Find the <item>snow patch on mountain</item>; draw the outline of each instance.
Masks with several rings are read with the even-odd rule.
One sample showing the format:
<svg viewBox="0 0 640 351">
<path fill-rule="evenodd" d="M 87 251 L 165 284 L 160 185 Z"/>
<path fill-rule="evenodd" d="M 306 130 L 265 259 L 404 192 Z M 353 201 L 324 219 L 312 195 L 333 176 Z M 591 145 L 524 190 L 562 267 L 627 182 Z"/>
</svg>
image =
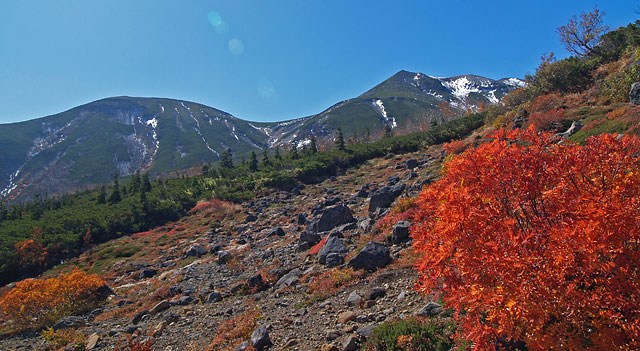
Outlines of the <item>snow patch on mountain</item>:
<svg viewBox="0 0 640 351">
<path fill-rule="evenodd" d="M 374 101 L 374 107 L 381 115 L 385 120 L 386 124 L 393 128 L 397 127 L 397 123 L 394 116 L 389 117 L 387 113 L 385 107 L 382 101 L 383 100 L 378 99 Z"/>
<path fill-rule="evenodd" d="M 504 84 L 514 87 L 519 88 L 527 86 L 527 83 L 524 81 L 520 79 L 516 78 L 508 78 L 503 80 Z"/>
</svg>

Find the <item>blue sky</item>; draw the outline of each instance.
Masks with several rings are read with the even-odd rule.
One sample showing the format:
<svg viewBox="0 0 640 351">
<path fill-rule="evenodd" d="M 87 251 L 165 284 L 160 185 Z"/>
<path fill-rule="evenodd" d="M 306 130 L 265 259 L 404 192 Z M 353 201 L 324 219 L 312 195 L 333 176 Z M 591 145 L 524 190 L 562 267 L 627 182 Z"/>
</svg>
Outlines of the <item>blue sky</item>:
<svg viewBox="0 0 640 351">
<path fill-rule="evenodd" d="M 497 79 L 510 76 L 521 77 L 534 71 L 542 54 L 552 51 L 562 58 L 566 55 L 554 30 L 574 14 L 591 10 L 596 3 L 582 0 L 526 1 L 474 1 L 468 0 L 430 1 L 280 0 L 264 1 L 234 0 L 216 1 L 194 0 L 3 0 L 0 4 L 0 124 L 50 115 L 101 98 L 120 95 L 166 97 L 195 101 L 229 112 L 241 118 L 257 121 L 283 120 L 317 113 L 338 101 L 358 95 L 402 69 L 438 76 L 450 76 L 471 73 Z M 636 20 L 640 1 L 606 0 L 597 4 L 606 13 L 605 22 L 613 29 Z"/>
</svg>

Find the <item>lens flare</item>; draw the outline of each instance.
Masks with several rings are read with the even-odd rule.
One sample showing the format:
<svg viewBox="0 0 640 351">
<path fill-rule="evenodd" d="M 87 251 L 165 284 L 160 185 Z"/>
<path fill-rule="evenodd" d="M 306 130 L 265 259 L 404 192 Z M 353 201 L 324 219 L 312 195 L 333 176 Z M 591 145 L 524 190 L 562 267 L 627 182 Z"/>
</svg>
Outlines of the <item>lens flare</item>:
<svg viewBox="0 0 640 351">
<path fill-rule="evenodd" d="M 231 54 L 236 55 L 240 55 L 244 50 L 244 46 L 241 40 L 237 39 L 238 38 L 234 38 L 229 41 L 228 45 L 228 49 Z"/>
<path fill-rule="evenodd" d="M 208 20 L 208 21 L 213 28 L 220 34 L 224 33 L 228 30 L 228 26 L 226 22 L 223 20 L 221 14 L 216 11 L 210 11 L 207 16 Z"/>
</svg>

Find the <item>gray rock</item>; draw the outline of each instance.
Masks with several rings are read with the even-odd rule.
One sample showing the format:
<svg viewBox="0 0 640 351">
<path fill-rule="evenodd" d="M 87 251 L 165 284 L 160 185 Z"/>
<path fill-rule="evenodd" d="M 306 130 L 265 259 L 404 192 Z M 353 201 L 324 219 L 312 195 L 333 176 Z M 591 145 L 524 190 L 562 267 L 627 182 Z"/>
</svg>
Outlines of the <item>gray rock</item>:
<svg viewBox="0 0 640 351">
<path fill-rule="evenodd" d="M 359 222 L 358 225 L 358 229 L 364 234 L 368 233 L 372 228 L 374 223 L 372 219 L 368 218 L 365 218 L 365 219 Z"/>
<path fill-rule="evenodd" d="M 354 221 L 353 214 L 351 210 L 347 206 L 343 205 L 336 205 L 331 207 L 324 209 L 318 221 L 313 224 L 313 228 L 315 232 L 323 232 L 328 231 L 342 224 L 348 223 Z"/>
<path fill-rule="evenodd" d="M 356 351 L 358 348 L 359 340 L 357 336 L 355 335 L 350 335 L 345 341 L 343 344 L 342 350 L 345 351 Z"/>
<path fill-rule="evenodd" d="M 300 235 L 300 237 L 298 241 L 298 245 L 297 250 L 299 251 L 303 251 L 307 250 L 317 243 L 321 241 L 321 236 L 317 234 L 307 231 L 303 231 Z"/>
<path fill-rule="evenodd" d="M 257 349 L 258 351 L 262 350 L 266 347 L 272 345 L 267 328 L 263 324 L 253 331 L 250 340 L 251 345 Z"/>
<path fill-rule="evenodd" d="M 180 296 L 180 297 L 173 299 L 169 301 L 172 305 L 187 305 L 193 302 L 195 300 L 190 296 Z"/>
<path fill-rule="evenodd" d="M 99 335 L 96 333 L 94 333 L 90 335 L 87 340 L 85 350 L 91 350 L 95 349 L 97 344 L 99 340 Z"/>
<path fill-rule="evenodd" d="M 400 221 L 393 227 L 392 242 L 395 243 L 400 243 L 405 241 L 409 239 L 409 230 L 411 226 L 411 222 L 405 221 Z"/>
<path fill-rule="evenodd" d="M 397 197 L 401 195 L 405 188 L 405 186 L 403 183 L 399 183 L 391 186 L 385 186 L 379 189 L 372 194 L 370 199 L 369 210 L 370 214 L 376 213 L 378 208 L 387 208 L 394 202 Z"/>
<path fill-rule="evenodd" d="M 330 330 L 326 332 L 325 339 L 328 341 L 332 341 L 340 337 L 341 336 L 341 332 L 337 330 Z"/>
<path fill-rule="evenodd" d="M 224 264 L 228 263 L 231 259 L 232 257 L 230 253 L 226 251 L 219 251 L 218 254 L 217 263 L 220 264 Z"/>
<path fill-rule="evenodd" d="M 569 138 L 571 136 L 576 133 L 582 128 L 582 124 L 578 121 L 573 121 L 571 125 L 567 131 L 557 134 L 561 137 L 565 139 Z"/>
<path fill-rule="evenodd" d="M 262 274 L 255 274 L 248 279 L 248 284 L 250 287 L 254 287 L 258 289 L 260 291 L 266 288 L 267 287 L 265 283 L 262 278 Z"/>
<path fill-rule="evenodd" d="M 168 312 L 162 316 L 162 320 L 167 322 L 167 324 L 170 324 L 179 320 L 180 318 L 180 316 L 176 313 L 172 312 Z"/>
<path fill-rule="evenodd" d="M 640 82 L 636 82 L 632 84 L 629 94 L 631 103 L 636 105 L 640 105 Z"/>
<path fill-rule="evenodd" d="M 364 326 L 357 329 L 356 333 L 361 336 L 367 338 L 371 336 L 373 331 L 376 327 L 377 326 L 371 325 L 367 326 Z"/>
<path fill-rule="evenodd" d="M 218 302 L 222 300 L 222 295 L 218 292 L 213 292 L 209 294 L 206 299 L 205 302 L 209 303 L 213 303 Z"/>
<path fill-rule="evenodd" d="M 384 297 L 386 294 L 386 289 L 379 287 L 375 288 L 369 289 L 365 295 L 366 300 L 376 300 L 376 299 Z"/>
<path fill-rule="evenodd" d="M 328 268 L 331 268 L 336 267 L 344 263 L 344 257 L 338 253 L 332 252 L 327 255 L 325 261 Z"/>
<path fill-rule="evenodd" d="M 433 317 L 438 315 L 443 312 L 443 309 L 441 305 L 437 303 L 432 301 L 433 302 L 430 302 L 415 314 L 421 317 Z"/>
<path fill-rule="evenodd" d="M 255 222 L 258 218 L 257 216 L 253 215 L 248 215 L 245 220 L 245 222 L 249 223 L 250 222 Z"/>
<path fill-rule="evenodd" d="M 353 306 L 358 305 L 362 298 L 358 293 L 354 291 L 350 293 L 350 294 L 348 297 L 346 302 L 348 306 Z"/>
<path fill-rule="evenodd" d="M 155 314 L 162 311 L 168 309 L 170 306 L 171 308 L 171 303 L 167 300 L 163 300 L 155 305 L 149 312 L 149 314 Z"/>
<path fill-rule="evenodd" d="M 368 242 L 365 246 L 354 258 L 349 261 L 348 265 L 355 269 L 365 269 L 369 271 L 374 271 L 387 265 L 391 261 L 390 254 L 390 250 L 385 246 L 376 242 Z"/>
<path fill-rule="evenodd" d="M 269 237 L 275 236 L 279 236 L 280 237 L 285 236 L 285 234 L 284 230 L 280 227 L 275 227 L 270 230 L 267 235 Z"/>
<path fill-rule="evenodd" d="M 149 312 L 148 310 L 145 310 L 138 312 L 134 317 L 131 322 L 134 325 L 139 323 L 145 315 L 149 314 Z"/>
<path fill-rule="evenodd" d="M 205 249 L 205 248 L 198 244 L 193 244 L 185 253 L 186 256 L 192 256 L 199 257 L 207 253 L 209 251 Z"/>
<path fill-rule="evenodd" d="M 407 169 L 413 169 L 417 167 L 418 167 L 419 163 L 417 159 L 410 159 L 405 161 L 405 165 Z"/>
<path fill-rule="evenodd" d="M 142 270 L 141 270 L 138 276 L 140 278 L 138 279 L 143 279 L 150 278 L 156 275 L 157 274 L 157 270 L 155 269 L 147 268 Z"/>
<path fill-rule="evenodd" d="M 279 289 L 283 287 L 289 287 L 294 285 L 298 282 L 300 273 L 298 269 L 295 269 L 282 276 L 275 285 L 276 289 Z"/>
<path fill-rule="evenodd" d="M 345 254 L 348 252 L 348 248 L 343 244 L 339 238 L 335 237 L 329 237 L 322 248 L 319 251 L 317 255 L 318 260 L 321 264 L 325 264 L 327 255 L 331 253 Z"/>
<path fill-rule="evenodd" d="M 84 327 L 86 325 L 86 321 L 83 317 L 75 316 L 69 316 L 61 318 L 57 323 L 56 322 L 53 326 L 54 331 L 55 330 L 64 329 Z"/>
</svg>

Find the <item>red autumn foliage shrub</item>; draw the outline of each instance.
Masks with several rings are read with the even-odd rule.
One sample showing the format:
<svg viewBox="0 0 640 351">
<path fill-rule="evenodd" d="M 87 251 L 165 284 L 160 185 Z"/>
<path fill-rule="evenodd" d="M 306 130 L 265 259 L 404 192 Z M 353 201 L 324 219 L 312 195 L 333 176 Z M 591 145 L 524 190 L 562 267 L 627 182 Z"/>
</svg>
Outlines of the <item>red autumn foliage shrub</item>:
<svg viewBox="0 0 640 351">
<path fill-rule="evenodd" d="M 243 341 L 248 339 L 255 328 L 259 317 L 257 310 L 251 309 L 234 318 L 221 323 L 217 330 L 215 337 L 206 351 L 230 351 L 235 349 Z M 255 350 L 252 346 L 251 349 Z"/>
<path fill-rule="evenodd" d="M 536 113 L 530 115 L 529 120 L 530 125 L 534 127 L 539 130 L 543 130 L 550 129 L 554 127 L 554 123 L 561 120 L 565 118 L 565 109 L 553 109 L 547 111 Z"/>
<path fill-rule="evenodd" d="M 563 104 L 562 99 L 562 95 L 558 93 L 550 93 L 552 94 L 541 95 L 535 98 L 531 103 L 530 107 L 528 108 L 529 112 L 534 113 L 547 111 L 555 109 L 559 109 Z"/>
<path fill-rule="evenodd" d="M 464 141 L 462 140 L 452 140 L 449 142 L 444 144 L 443 147 L 447 154 L 451 155 L 460 153 L 465 150 L 466 145 Z"/>
<path fill-rule="evenodd" d="M 56 277 L 48 279 L 26 279 L 17 283 L 12 289 L 0 297 L 0 319 L 6 323 L 11 320 L 18 330 L 37 329 L 55 322 L 63 316 L 87 311 L 96 306 L 100 297 L 99 289 L 107 283 L 96 274 L 88 274 L 76 269 L 72 273 L 62 274 Z"/>
<path fill-rule="evenodd" d="M 31 239 L 27 239 L 22 241 L 15 244 L 16 252 L 19 258 L 20 265 L 23 267 L 27 267 L 27 269 L 37 269 L 45 264 L 47 260 L 48 254 L 45 248 L 38 242 Z"/>
<path fill-rule="evenodd" d="M 417 201 L 419 209 L 412 232 L 415 248 L 423 254 L 416 266 L 420 274 L 418 289 L 425 292 L 441 289 L 445 303 L 459 313 L 462 336 L 474 342 L 476 350 L 493 350 L 496 340 L 524 340 L 529 350 L 567 349 L 636 350 L 640 348 L 640 230 L 640 137 L 628 136 L 618 139 L 612 133 L 589 138 L 584 146 L 567 143 L 559 144 L 553 134 L 529 131 L 496 131 L 493 141 L 463 153 L 447 163 L 444 178 L 422 191 Z"/>
<path fill-rule="evenodd" d="M 309 249 L 307 253 L 309 254 L 307 255 L 317 255 L 321 248 L 325 245 L 327 238 L 326 236 L 325 238 L 321 238 L 323 239 L 318 243 Z"/>
</svg>

